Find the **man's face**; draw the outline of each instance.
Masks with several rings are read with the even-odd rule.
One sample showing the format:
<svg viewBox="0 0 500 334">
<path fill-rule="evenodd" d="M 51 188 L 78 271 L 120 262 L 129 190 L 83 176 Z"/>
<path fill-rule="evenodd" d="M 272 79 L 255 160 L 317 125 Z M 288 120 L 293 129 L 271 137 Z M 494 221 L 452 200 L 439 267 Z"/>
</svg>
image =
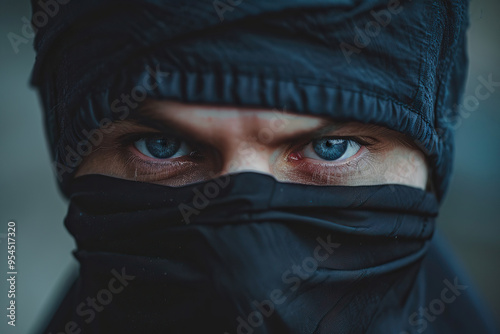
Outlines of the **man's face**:
<svg viewBox="0 0 500 334">
<path fill-rule="evenodd" d="M 76 177 L 87 174 L 102 174 L 121 178 L 173 186 L 180 186 L 217 177 L 226 173 L 249 171 L 272 174 L 278 181 L 320 185 L 345 185 L 349 186 L 397 183 L 425 189 L 428 175 L 427 165 L 423 153 L 404 135 L 383 127 L 353 122 L 336 122 L 328 118 L 294 114 L 276 110 L 186 104 L 166 101 L 149 101 L 141 110 L 141 118 L 117 122 L 113 126 L 113 130 L 106 134 L 100 147 L 85 159 L 77 172 Z"/>
</svg>

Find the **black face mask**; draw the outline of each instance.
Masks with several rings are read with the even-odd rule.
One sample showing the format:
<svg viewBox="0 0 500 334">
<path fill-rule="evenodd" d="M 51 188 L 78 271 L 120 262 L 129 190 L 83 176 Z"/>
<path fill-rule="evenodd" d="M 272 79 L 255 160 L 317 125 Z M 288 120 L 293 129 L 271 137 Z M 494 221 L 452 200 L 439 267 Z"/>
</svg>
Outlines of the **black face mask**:
<svg viewBox="0 0 500 334">
<path fill-rule="evenodd" d="M 81 329 L 86 333 L 365 333 L 378 318 L 388 315 L 403 329 L 408 317 L 419 305 L 408 297 L 433 232 L 438 205 L 433 194 L 403 185 L 347 186 L 317 186 L 277 182 L 272 176 L 250 172 L 246 172 L 177 188 L 124 180 L 98 175 L 88 175 L 75 179 L 71 188 L 71 204 L 65 223 L 78 245 L 75 255 L 81 265 L 80 276 L 46 332 L 59 333 L 69 324 L 73 330 Z"/>
</svg>

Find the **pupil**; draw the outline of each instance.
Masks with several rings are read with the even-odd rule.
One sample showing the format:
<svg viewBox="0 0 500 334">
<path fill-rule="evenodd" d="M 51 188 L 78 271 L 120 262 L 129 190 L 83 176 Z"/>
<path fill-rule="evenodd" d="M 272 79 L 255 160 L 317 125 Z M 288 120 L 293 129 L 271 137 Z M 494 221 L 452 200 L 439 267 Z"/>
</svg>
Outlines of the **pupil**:
<svg viewBox="0 0 500 334">
<path fill-rule="evenodd" d="M 313 140 L 312 144 L 313 148 L 317 155 L 323 159 L 328 160 L 335 160 L 340 158 L 346 151 L 348 147 L 348 143 L 347 140 L 327 138 L 320 138 L 322 139 Z"/>
<path fill-rule="evenodd" d="M 155 157 L 155 158 L 164 159 L 168 158 L 172 156 L 179 150 L 180 146 L 180 140 L 173 137 L 165 137 L 161 137 L 145 138 L 145 144 L 151 155 Z"/>
</svg>

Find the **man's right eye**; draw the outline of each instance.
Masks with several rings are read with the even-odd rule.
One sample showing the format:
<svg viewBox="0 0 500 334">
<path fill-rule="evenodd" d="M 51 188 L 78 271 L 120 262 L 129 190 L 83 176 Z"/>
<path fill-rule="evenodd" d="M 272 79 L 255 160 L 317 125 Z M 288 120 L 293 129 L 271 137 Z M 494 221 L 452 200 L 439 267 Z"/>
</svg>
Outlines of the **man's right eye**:
<svg viewBox="0 0 500 334">
<path fill-rule="evenodd" d="M 145 136 L 134 142 L 134 146 L 139 152 L 148 157 L 154 159 L 162 159 L 175 158 L 191 154 L 193 151 L 185 141 L 173 136 L 159 134 L 155 135 Z"/>
</svg>

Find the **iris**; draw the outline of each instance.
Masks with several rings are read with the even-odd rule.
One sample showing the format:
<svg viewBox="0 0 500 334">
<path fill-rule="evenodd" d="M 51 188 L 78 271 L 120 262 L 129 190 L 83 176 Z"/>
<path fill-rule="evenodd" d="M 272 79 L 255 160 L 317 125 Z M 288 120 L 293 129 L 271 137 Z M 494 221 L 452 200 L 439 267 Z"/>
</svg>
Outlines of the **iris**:
<svg viewBox="0 0 500 334">
<path fill-rule="evenodd" d="M 312 145 L 315 152 L 320 158 L 331 161 L 332 160 L 336 160 L 343 156 L 346 152 L 348 148 L 349 144 L 347 140 L 339 139 L 328 137 L 317 139 L 312 141 Z"/>
<path fill-rule="evenodd" d="M 143 138 L 135 142 L 135 146 L 139 151 L 147 156 L 154 158 L 160 159 L 164 159 L 172 157 L 176 153 L 178 152 L 181 145 L 181 140 L 177 138 L 173 137 L 163 136 L 155 136 L 151 137 Z"/>
</svg>

